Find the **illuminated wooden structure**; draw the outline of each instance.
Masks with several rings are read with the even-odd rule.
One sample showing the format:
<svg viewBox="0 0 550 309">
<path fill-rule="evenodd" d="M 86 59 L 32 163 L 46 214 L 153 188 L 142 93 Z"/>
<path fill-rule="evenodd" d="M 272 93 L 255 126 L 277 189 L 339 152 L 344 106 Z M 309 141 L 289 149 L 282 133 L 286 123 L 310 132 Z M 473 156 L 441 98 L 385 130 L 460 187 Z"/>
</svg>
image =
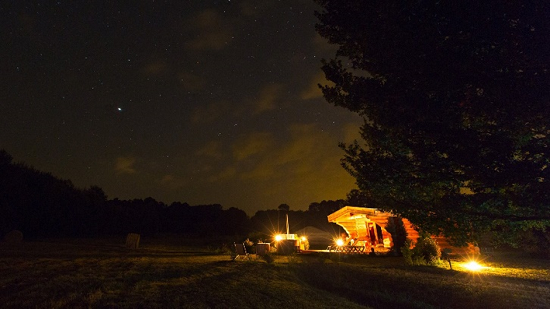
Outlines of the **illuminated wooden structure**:
<svg viewBox="0 0 550 309">
<path fill-rule="evenodd" d="M 349 242 L 350 245 L 366 247 L 361 252 L 370 252 L 374 249 L 375 252 L 382 252 L 389 251 L 393 246 L 391 235 L 386 229 L 388 221 L 396 219 L 396 216 L 388 212 L 384 212 L 374 208 L 369 208 L 349 206 L 345 206 L 328 216 L 328 221 L 340 225 L 346 232 L 350 240 L 355 240 Z M 436 236 L 435 239 L 441 249 L 450 248 L 453 254 L 458 254 L 471 253 L 475 252 L 475 248 L 471 245 L 467 247 L 452 247 L 446 238 Z M 404 218 L 402 220 L 407 233 L 407 237 L 414 242 L 418 240 L 419 234 L 411 222 Z"/>
</svg>

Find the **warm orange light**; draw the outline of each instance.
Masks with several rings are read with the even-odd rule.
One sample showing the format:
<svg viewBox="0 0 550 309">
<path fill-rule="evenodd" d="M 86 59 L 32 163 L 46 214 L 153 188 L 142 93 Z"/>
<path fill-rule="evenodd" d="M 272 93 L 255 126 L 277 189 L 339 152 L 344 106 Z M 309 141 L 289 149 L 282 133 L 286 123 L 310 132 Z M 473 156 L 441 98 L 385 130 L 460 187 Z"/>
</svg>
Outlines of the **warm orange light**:
<svg viewBox="0 0 550 309">
<path fill-rule="evenodd" d="M 465 264 L 464 265 L 465 268 L 471 271 L 479 271 L 486 267 L 484 267 L 475 261 L 471 261 Z"/>
<path fill-rule="evenodd" d="M 275 236 L 275 241 L 277 241 L 277 242 L 282 240 L 283 239 L 282 235 L 278 234 L 276 235 Z"/>
<path fill-rule="evenodd" d="M 337 246 L 343 246 L 344 245 L 344 241 L 341 239 L 337 239 L 336 242 Z"/>
<path fill-rule="evenodd" d="M 306 241 L 308 239 L 304 236 L 302 236 L 301 239 L 302 241 Z"/>
</svg>

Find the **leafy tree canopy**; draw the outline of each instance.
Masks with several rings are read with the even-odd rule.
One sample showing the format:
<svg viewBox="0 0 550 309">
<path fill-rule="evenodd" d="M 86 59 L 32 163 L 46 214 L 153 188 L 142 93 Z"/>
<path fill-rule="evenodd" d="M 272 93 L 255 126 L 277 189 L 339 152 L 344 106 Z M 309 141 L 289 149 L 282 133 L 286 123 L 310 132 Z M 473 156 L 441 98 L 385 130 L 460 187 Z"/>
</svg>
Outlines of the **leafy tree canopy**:
<svg viewBox="0 0 550 309">
<path fill-rule="evenodd" d="M 549 158 L 550 130 L 550 1 L 504 1 L 498 0 L 476 1 L 316 0 L 322 9 L 316 13 L 319 21 L 316 27 L 319 34 L 339 47 L 335 57 L 323 63 L 323 71 L 332 85 L 322 87 L 326 101 L 361 114 L 366 119 L 360 131 L 365 142 L 342 145 L 346 153 L 342 161 L 344 167 L 356 178 L 359 189 L 369 200 L 371 206 L 399 213 L 426 231 L 453 237 L 459 243 L 475 240 L 480 232 L 491 231 L 509 235 L 517 231 L 534 229 L 543 231 L 550 226 L 550 177 Z"/>
<path fill-rule="evenodd" d="M 278 206 L 278 210 L 288 212 L 290 210 L 290 206 L 287 204 L 281 204 Z"/>
</svg>

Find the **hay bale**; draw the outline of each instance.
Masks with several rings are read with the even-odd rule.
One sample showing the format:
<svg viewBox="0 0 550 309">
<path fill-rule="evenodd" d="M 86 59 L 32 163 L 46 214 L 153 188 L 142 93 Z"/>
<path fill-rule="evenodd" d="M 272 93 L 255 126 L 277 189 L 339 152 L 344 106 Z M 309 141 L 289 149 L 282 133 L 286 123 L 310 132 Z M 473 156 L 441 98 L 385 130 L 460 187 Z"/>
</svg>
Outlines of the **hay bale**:
<svg viewBox="0 0 550 309">
<path fill-rule="evenodd" d="M 13 244 L 20 243 L 23 241 L 23 234 L 21 231 L 17 230 L 12 230 L 4 236 L 4 240 L 5 242 Z"/>
<path fill-rule="evenodd" d="M 132 249 L 137 249 L 139 246 L 140 238 L 140 234 L 133 233 L 129 233 L 127 236 L 126 241 L 126 247 Z"/>
</svg>

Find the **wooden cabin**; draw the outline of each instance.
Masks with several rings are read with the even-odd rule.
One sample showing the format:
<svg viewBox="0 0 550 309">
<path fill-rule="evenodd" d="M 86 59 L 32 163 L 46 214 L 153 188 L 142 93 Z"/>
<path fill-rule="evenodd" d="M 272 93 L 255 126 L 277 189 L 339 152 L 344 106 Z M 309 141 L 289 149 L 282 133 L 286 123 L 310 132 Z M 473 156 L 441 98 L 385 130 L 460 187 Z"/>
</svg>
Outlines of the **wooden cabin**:
<svg viewBox="0 0 550 309">
<path fill-rule="evenodd" d="M 345 206 L 328 216 L 328 221 L 339 225 L 346 231 L 348 238 L 348 244 L 365 246 L 364 252 L 371 252 L 372 248 L 376 252 L 388 252 L 393 246 L 393 242 L 390 233 L 385 229 L 389 219 L 391 220 L 397 217 L 390 212 L 384 212 L 374 208 L 369 208 L 349 206 Z M 441 236 L 434 236 L 434 238 L 442 250 L 448 248 L 452 250 L 452 254 L 470 254 L 476 252 L 476 248 L 472 245 L 465 247 L 455 247 L 451 246 L 446 238 Z M 415 242 L 419 239 L 419 234 L 411 222 L 405 218 L 401 218 L 407 232 L 408 238 Z"/>
</svg>

